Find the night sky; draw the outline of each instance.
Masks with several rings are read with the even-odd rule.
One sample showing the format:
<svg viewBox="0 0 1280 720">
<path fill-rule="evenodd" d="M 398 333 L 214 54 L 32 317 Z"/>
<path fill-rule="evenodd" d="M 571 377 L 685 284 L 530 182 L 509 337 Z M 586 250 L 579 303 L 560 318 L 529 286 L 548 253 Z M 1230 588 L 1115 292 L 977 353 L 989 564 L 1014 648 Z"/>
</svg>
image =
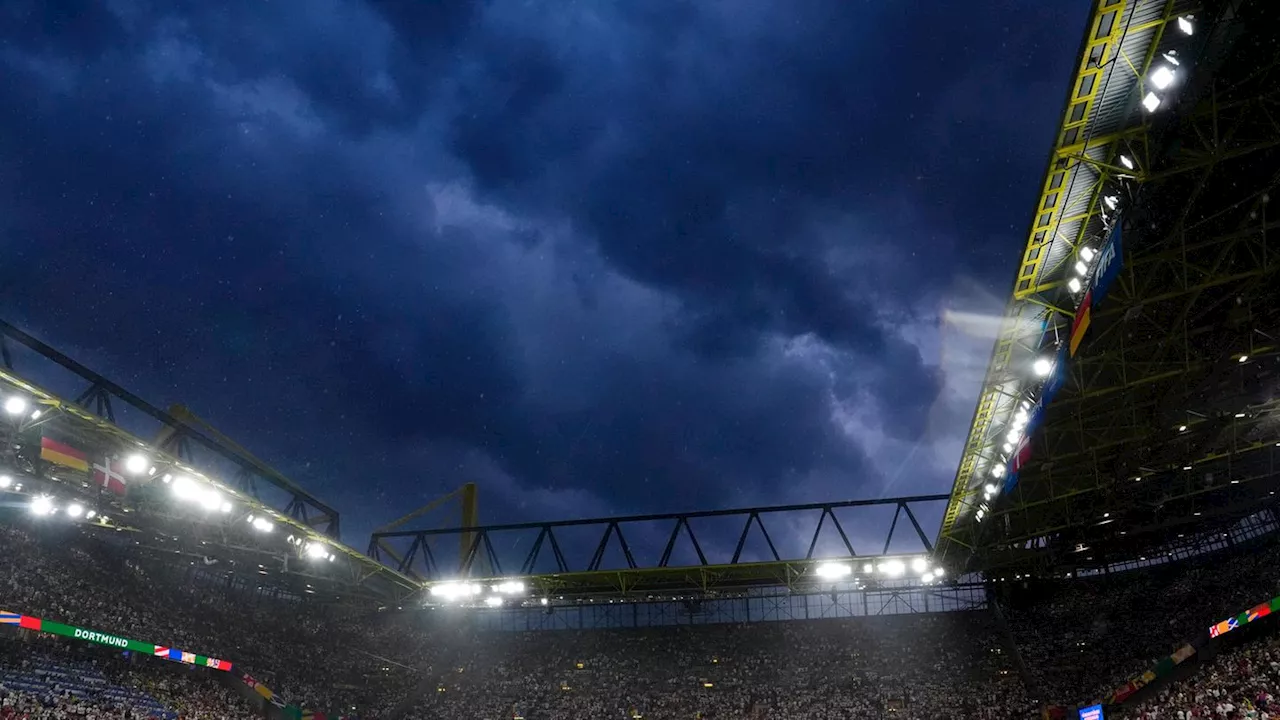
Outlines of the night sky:
<svg viewBox="0 0 1280 720">
<path fill-rule="evenodd" d="M 180 401 L 344 513 L 344 539 L 362 548 L 369 530 L 469 480 L 480 483 L 482 520 L 510 521 L 948 492 L 1028 223 L 1090 3 L 813 0 L 621 0 L 452 2 L 317 0 L 59 2 L 10 0 L 0 5 L 0 315 L 161 406 Z"/>
</svg>

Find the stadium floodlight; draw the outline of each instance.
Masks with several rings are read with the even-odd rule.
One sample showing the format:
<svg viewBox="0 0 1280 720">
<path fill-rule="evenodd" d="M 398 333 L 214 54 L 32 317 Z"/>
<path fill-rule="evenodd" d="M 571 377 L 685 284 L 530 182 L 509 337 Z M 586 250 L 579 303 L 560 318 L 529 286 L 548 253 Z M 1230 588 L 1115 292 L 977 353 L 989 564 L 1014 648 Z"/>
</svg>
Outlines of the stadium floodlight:
<svg viewBox="0 0 1280 720">
<path fill-rule="evenodd" d="M 505 581 L 491 587 L 494 592 L 511 595 L 516 595 L 524 593 L 525 589 L 524 583 L 520 581 Z"/>
<path fill-rule="evenodd" d="M 503 604 L 503 598 L 499 596 L 490 596 L 485 598 L 485 605 L 489 607 L 494 608 L 501 607 Z"/>
<path fill-rule="evenodd" d="M 174 496 L 181 500 L 185 500 L 194 499 L 198 493 L 198 489 L 193 481 L 189 478 L 185 476 L 179 476 L 174 478 L 171 484 L 171 488 Z"/>
<path fill-rule="evenodd" d="M 1177 25 L 1180 31 L 1189 36 L 1194 35 L 1194 26 L 1192 21 L 1195 17 L 1191 15 L 1187 15 L 1185 16 L 1180 16 L 1177 20 Z"/>
<path fill-rule="evenodd" d="M 8 489 L 13 483 L 12 477 L 6 474 L 0 474 L 0 489 Z"/>
<path fill-rule="evenodd" d="M 54 510 L 53 501 L 51 497 L 47 495 L 39 495 L 32 499 L 30 506 L 31 512 L 36 515 L 50 515 Z"/>
<path fill-rule="evenodd" d="M 25 414 L 28 407 L 28 403 L 26 399 L 20 396 L 14 395 L 6 399 L 4 403 L 4 411 L 10 415 L 15 416 Z"/>
<path fill-rule="evenodd" d="M 818 565 L 815 569 L 815 574 L 823 579 L 834 580 L 846 577 L 852 574 L 852 569 L 849 565 L 842 563 L 825 562 Z"/>
<path fill-rule="evenodd" d="M 997 487 L 993 484 L 987 484 L 984 488 L 985 492 L 990 495 L 994 495 L 997 491 Z"/>
<path fill-rule="evenodd" d="M 1006 471 L 1005 467 L 1003 463 L 997 463 L 992 468 L 991 475 L 997 478 L 1001 478 L 1005 475 Z M 994 488 L 994 485 L 988 485 L 988 487 Z M 996 492 L 992 489 L 992 493 Z"/>
<path fill-rule="evenodd" d="M 1006 435 L 1006 439 L 1009 444 L 1014 444 L 1018 443 L 1021 439 L 1021 432 L 1015 428 L 1014 430 L 1010 430 L 1008 434 Z"/>
<path fill-rule="evenodd" d="M 68 515 L 73 518 L 79 518 L 84 512 L 84 507 L 77 503 L 72 503 L 65 509 Z"/>
<path fill-rule="evenodd" d="M 128 456 L 125 461 L 125 468 L 129 473 L 137 475 L 146 472 L 150 466 L 150 461 L 146 456 L 139 453 L 133 453 Z"/>
<path fill-rule="evenodd" d="M 1178 429 L 1179 431 L 1180 432 L 1184 432 L 1188 429 L 1186 425 L 1180 425 Z"/>
<path fill-rule="evenodd" d="M 449 600 L 461 599 L 467 597 L 472 597 L 479 594 L 483 591 L 480 585 L 473 583 L 451 582 L 447 582 L 431 586 L 429 592 L 431 596 Z"/>
<path fill-rule="evenodd" d="M 35 409 L 31 414 L 31 419 L 37 419 L 42 416 L 42 409 Z"/>
<path fill-rule="evenodd" d="M 1091 262 L 1096 255 L 1096 251 L 1092 248 L 1088 246 L 1085 246 L 1080 249 L 1079 254 L 1080 258 L 1086 262 Z"/>
<path fill-rule="evenodd" d="M 1161 98 L 1153 91 L 1147 93 L 1142 100 L 1143 107 L 1149 112 L 1154 112 L 1161 106 Z"/>
<path fill-rule="evenodd" d="M 96 515 L 96 512 L 93 510 L 89 510 L 85 515 L 86 519 L 92 520 Z"/>
<path fill-rule="evenodd" d="M 933 569 L 934 574 L 936 578 L 942 578 L 944 575 L 944 569 L 940 567 Z"/>
<path fill-rule="evenodd" d="M 1071 293 L 1078 293 L 1082 288 L 1082 284 L 1079 278 L 1073 277 L 1067 283 L 1069 289 Z"/>
<path fill-rule="evenodd" d="M 925 572 L 921 577 L 922 582 L 926 583 L 930 583 L 934 578 L 934 574 L 931 572 Z"/>
<path fill-rule="evenodd" d="M 542 597 L 539 601 L 541 605 L 546 606 L 549 604 L 549 599 L 546 597 Z"/>
<path fill-rule="evenodd" d="M 928 564 L 926 559 L 922 557 L 917 557 L 912 560 L 911 566 L 913 571 L 918 573 L 923 572 L 928 569 Z"/>
<path fill-rule="evenodd" d="M 1108 195 L 1103 198 L 1103 201 L 1107 208 L 1114 211 L 1118 206 L 1119 202 L 1119 198 L 1114 195 Z M 1086 270 L 1081 270 L 1081 263 L 1077 263 L 1077 272 L 1082 275 L 1084 275 Z"/>
<path fill-rule="evenodd" d="M 1170 86 L 1174 81 L 1176 76 L 1173 70 L 1169 67 L 1165 65 L 1161 65 L 1152 72 L 1150 79 L 1151 84 L 1158 90 L 1164 90 Z"/>
<path fill-rule="evenodd" d="M 199 501 L 203 509 L 210 511 L 217 510 L 222 506 L 223 500 L 221 496 L 216 490 L 210 489 L 205 489 L 200 494 Z"/>
<path fill-rule="evenodd" d="M 1249 355 L 1245 354 L 1247 355 L 1243 355 L 1239 358 L 1238 362 L 1242 364 L 1246 363 L 1249 359 Z"/>
<path fill-rule="evenodd" d="M 1123 166 L 1127 169 L 1131 170 L 1135 169 L 1135 165 L 1132 159 L 1124 154 L 1119 155 L 1119 160 Z"/>
<path fill-rule="evenodd" d="M 256 517 L 250 516 L 250 522 L 255 529 L 261 532 L 268 533 L 272 531 L 275 525 L 265 517 Z"/>
<path fill-rule="evenodd" d="M 1038 358 L 1033 364 L 1033 372 L 1039 377 L 1047 377 L 1053 370 L 1053 362 L 1047 358 Z M 1020 410 L 1019 412 L 1025 416 L 1027 412 Z"/>
<path fill-rule="evenodd" d="M 219 508 L 222 513 L 230 513 L 233 508 L 232 503 L 224 501 Z"/>
<path fill-rule="evenodd" d="M 880 565 L 881 572 L 892 577 L 899 577 L 905 573 L 906 567 L 904 563 L 900 560 L 895 559 L 886 562 Z"/>
<path fill-rule="evenodd" d="M 319 559 L 324 557 L 328 554 L 326 548 L 322 543 L 316 542 L 311 542 L 305 546 L 305 553 L 313 559 Z"/>
<path fill-rule="evenodd" d="M 1175 67 L 1180 66 L 1180 62 L 1177 56 L 1177 50 L 1172 50 L 1161 54 L 1163 59 L 1171 65 Z"/>
</svg>

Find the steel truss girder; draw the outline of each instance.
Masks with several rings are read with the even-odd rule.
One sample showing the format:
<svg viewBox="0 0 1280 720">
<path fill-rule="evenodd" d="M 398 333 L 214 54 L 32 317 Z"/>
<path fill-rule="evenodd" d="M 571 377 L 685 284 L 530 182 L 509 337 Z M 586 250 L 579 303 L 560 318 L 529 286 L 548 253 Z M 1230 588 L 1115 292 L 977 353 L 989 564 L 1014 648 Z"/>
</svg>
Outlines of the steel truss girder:
<svg viewBox="0 0 1280 720">
<path fill-rule="evenodd" d="M 239 448 L 230 446 L 224 439 L 212 436 L 208 431 L 155 406 L 38 339 L 5 321 L 0 320 L 0 346 L 3 350 L 4 367 L 13 371 L 13 357 L 5 341 L 13 341 L 89 383 L 87 387 L 77 398 L 76 404 L 109 423 L 116 423 L 116 414 L 112 402 L 113 397 L 161 424 L 161 429 L 170 429 L 162 449 L 195 466 L 206 464 L 208 460 L 223 461 L 243 475 L 240 485 L 260 500 L 267 501 L 258 494 L 259 481 L 276 489 L 281 497 L 272 499 L 281 512 L 334 538 L 340 537 L 340 516 L 338 512 L 283 476 L 267 467 Z M 193 457 L 193 447 L 200 447 L 208 456 Z"/>
<path fill-rule="evenodd" d="M 970 523 L 942 536 L 988 556 L 1020 543 L 1078 533 L 1107 509 L 1125 510 L 1125 502 L 1142 502 L 1117 488 L 1146 472 L 1217 463 L 1220 480 L 1273 453 L 1277 438 L 1272 377 L 1280 340 L 1280 222 L 1268 205 L 1280 186 L 1280 88 L 1280 56 L 1272 44 L 1264 51 L 1276 56 L 1269 61 L 1241 63 L 1240 73 L 1218 73 L 1199 92 L 1199 103 L 1147 137 L 1152 164 L 1126 215 L 1126 259 L 1119 279 L 1094 315 L 1090 334 L 1071 365 L 1066 385 L 1048 411 L 1042 428 L 1033 439 L 1032 464 L 1023 470 L 1012 497 L 1001 497 L 978 529 Z M 1163 481 L 1157 495 L 1170 509 L 1180 501 L 1223 494 L 1219 483 L 1182 492 L 1175 481 Z M 1230 477 L 1242 486 L 1251 483 L 1268 489 L 1274 475 L 1268 471 Z M 1156 475 L 1141 482 L 1146 492 L 1157 492 Z M 1253 503 L 1270 502 L 1270 489 Z"/>
<path fill-rule="evenodd" d="M 683 513 L 652 514 L 577 520 L 373 533 L 369 553 L 377 558 L 390 541 L 409 542 L 397 569 L 429 583 L 465 578 L 490 579 L 518 576 L 550 593 L 603 594 L 653 592 L 707 592 L 765 585 L 793 586 L 814 581 L 813 566 L 822 561 L 878 558 L 890 554 L 903 517 L 915 533 L 912 553 L 929 554 L 933 548 L 913 508 L 947 501 L 948 495 L 917 496 Z M 871 553 L 857 553 L 847 523 L 836 514 L 841 510 L 864 511 L 893 507 L 893 516 L 883 543 Z M 432 547 L 440 539 L 450 548 L 463 535 L 471 537 L 470 548 L 456 565 L 443 561 Z M 711 538 L 698 522 L 717 518 L 739 523 L 731 547 L 722 534 Z M 566 549 L 565 532 L 584 533 L 572 546 L 591 553 L 575 559 Z M 748 543 L 753 534 L 763 539 L 760 553 L 748 552 Z M 813 533 L 797 536 L 796 522 L 802 515 Z M 824 528 L 829 531 L 827 546 L 834 552 L 820 551 Z M 804 542 L 778 543 L 780 529 L 788 539 Z M 498 537 L 515 537 L 514 545 L 503 544 Z M 865 531 L 865 522 L 855 527 Z M 677 555 L 683 541 L 685 551 Z"/>
</svg>

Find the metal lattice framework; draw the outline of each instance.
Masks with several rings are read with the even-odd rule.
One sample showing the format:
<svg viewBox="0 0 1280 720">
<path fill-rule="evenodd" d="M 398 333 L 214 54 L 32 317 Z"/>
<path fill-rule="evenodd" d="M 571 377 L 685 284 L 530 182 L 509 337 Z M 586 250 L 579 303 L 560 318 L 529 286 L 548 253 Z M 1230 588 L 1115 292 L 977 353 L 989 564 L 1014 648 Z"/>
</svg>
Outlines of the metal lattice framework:
<svg viewBox="0 0 1280 720">
<path fill-rule="evenodd" d="M 1237 1 L 1196 8 L 1197 33 L 1176 47 L 1158 34 L 1151 37 L 1145 63 L 1132 66 L 1141 81 L 1157 52 L 1178 51 L 1185 85 L 1177 88 L 1177 104 L 1157 112 L 1116 110 L 1121 125 L 1097 125 L 1095 137 L 1108 134 L 1104 155 L 1074 161 L 1094 167 L 1083 222 L 1101 222 L 1107 211 L 1099 201 L 1105 192 L 1119 195 L 1125 242 L 1123 269 L 1104 304 L 1093 310 L 1091 328 L 1078 354 L 1068 364 L 1065 387 L 1045 410 L 1042 427 L 1031 439 L 1033 453 L 1011 494 L 996 499 L 982 523 L 967 513 L 981 487 L 1002 427 L 997 410 L 1020 379 L 1012 358 L 1020 342 L 1024 358 L 1034 358 L 1042 347 L 1017 331 L 1018 319 L 1038 303 L 1043 323 L 1065 323 L 1069 297 L 1027 294 L 1049 289 L 1045 282 L 1019 280 L 983 393 L 941 533 L 940 550 L 985 568 L 1028 562 L 1047 567 L 1098 565 L 1145 553 L 1173 537 L 1233 523 L 1269 504 L 1276 491 L 1280 411 L 1280 243 L 1269 204 L 1280 178 L 1280 66 L 1274 3 Z M 1077 93 L 1094 52 L 1110 55 L 1089 42 L 1072 91 Z M 1176 2 L 1161 2 L 1161 28 L 1187 8 Z M 1072 163 L 1070 149 L 1059 143 L 1049 169 Z M 1141 84 L 1122 94 L 1133 105 L 1145 90 Z M 1115 162 L 1121 152 L 1136 160 L 1136 169 Z M 1095 12 L 1090 38 L 1097 34 L 1101 16 Z M 1082 225 L 1078 239 L 1099 236 Z"/>
<path fill-rule="evenodd" d="M 933 548 L 916 515 L 922 505 L 940 506 L 949 496 L 934 495 L 710 511 L 373 533 L 369 555 L 381 559 L 389 547 L 398 547 L 398 570 L 430 583 L 476 578 L 521 577 L 542 593 L 560 595 L 628 595 L 731 592 L 762 586 L 793 588 L 821 582 L 813 573 L 819 563 L 843 560 L 856 567 L 888 556 L 927 555 Z M 910 525 L 907 551 L 899 545 L 901 527 Z M 867 531 L 874 522 L 877 542 L 870 544 Z M 888 528 L 881 545 L 878 540 L 886 519 Z M 737 537 L 733 545 L 726 544 L 727 537 Z"/>
<path fill-rule="evenodd" d="M 96 512 L 92 522 L 84 522 L 86 531 L 128 532 L 130 551 L 185 565 L 210 563 L 205 572 L 227 574 L 227 580 L 303 596 L 324 593 L 328 600 L 364 598 L 397 601 L 420 590 L 420 584 L 330 537 L 337 529 L 337 513 L 273 471 L 220 435 L 187 412 L 176 416 L 160 410 L 22 331 L 0 320 L 0 338 L 13 339 L 39 356 L 91 383 L 75 403 L 67 401 L 13 371 L 15 352 L 0 342 L 6 367 L 0 370 L 0 395 L 25 397 L 37 411 L 23 417 L 5 417 L 0 427 L 4 450 L 0 451 L 0 468 L 13 482 L 0 490 L 5 496 L 47 494 L 64 503 L 77 503 Z M 155 467 L 154 475 L 128 478 L 128 493 L 121 498 L 92 485 L 88 471 L 66 468 L 41 460 L 41 438 L 53 434 L 86 454 L 91 463 L 106 463 L 105 458 L 142 450 Z M 177 504 L 161 481 L 164 475 L 185 476 L 201 487 L 215 488 L 228 503 L 228 512 L 202 512 Z M 159 443 L 149 443 L 117 424 L 112 399 L 120 399 L 148 420 L 160 422 Z M 300 553 L 307 543 L 320 543 L 334 558 L 322 563 L 310 562 Z M 247 478 L 264 480 L 277 490 L 278 507 L 270 506 Z M 175 437 L 205 448 L 207 454 L 173 453 L 182 446 Z M 256 532 L 246 520 L 268 519 L 275 529 L 271 533 Z M 233 472 L 238 482 L 224 482 L 219 470 Z"/>
</svg>

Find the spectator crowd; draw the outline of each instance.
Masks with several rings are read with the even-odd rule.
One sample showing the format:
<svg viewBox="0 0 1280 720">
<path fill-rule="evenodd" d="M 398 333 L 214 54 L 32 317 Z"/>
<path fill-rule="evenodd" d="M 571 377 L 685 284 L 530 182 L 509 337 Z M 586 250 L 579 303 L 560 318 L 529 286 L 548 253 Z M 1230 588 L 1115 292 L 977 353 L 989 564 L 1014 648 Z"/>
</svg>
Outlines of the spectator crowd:
<svg viewBox="0 0 1280 720">
<path fill-rule="evenodd" d="M 191 583 L 189 571 L 131 553 L 128 544 L 78 534 L 46 537 L 29 527 L 0 524 L 0 608 L 230 660 L 294 705 L 339 715 L 420 720 L 574 720 L 656 718 L 855 720 L 866 718 L 1010 720 L 1039 717 L 1042 703 L 1071 705 L 1096 699 L 1217 621 L 1269 597 L 1276 588 L 1276 549 L 1099 577 L 1000 589 L 1004 614 L 984 610 L 881 617 L 612 630 L 520 632 L 480 631 L 461 623 L 441 622 L 442 613 L 342 606 L 309 600 L 249 598 L 227 586 Z M 241 719 L 261 715 L 267 706 L 210 679 L 214 672 L 148 658 L 120 658 L 118 652 L 83 651 L 82 644 L 24 633 L 0 626 L 0 719 L 185 717 Z M 1266 717 L 1279 667 L 1275 645 L 1256 645 L 1220 659 L 1140 711 L 1142 720 Z M 90 675 L 119 690 L 97 696 L 47 679 Z M 1176 703 L 1183 715 L 1165 713 Z"/>
</svg>

